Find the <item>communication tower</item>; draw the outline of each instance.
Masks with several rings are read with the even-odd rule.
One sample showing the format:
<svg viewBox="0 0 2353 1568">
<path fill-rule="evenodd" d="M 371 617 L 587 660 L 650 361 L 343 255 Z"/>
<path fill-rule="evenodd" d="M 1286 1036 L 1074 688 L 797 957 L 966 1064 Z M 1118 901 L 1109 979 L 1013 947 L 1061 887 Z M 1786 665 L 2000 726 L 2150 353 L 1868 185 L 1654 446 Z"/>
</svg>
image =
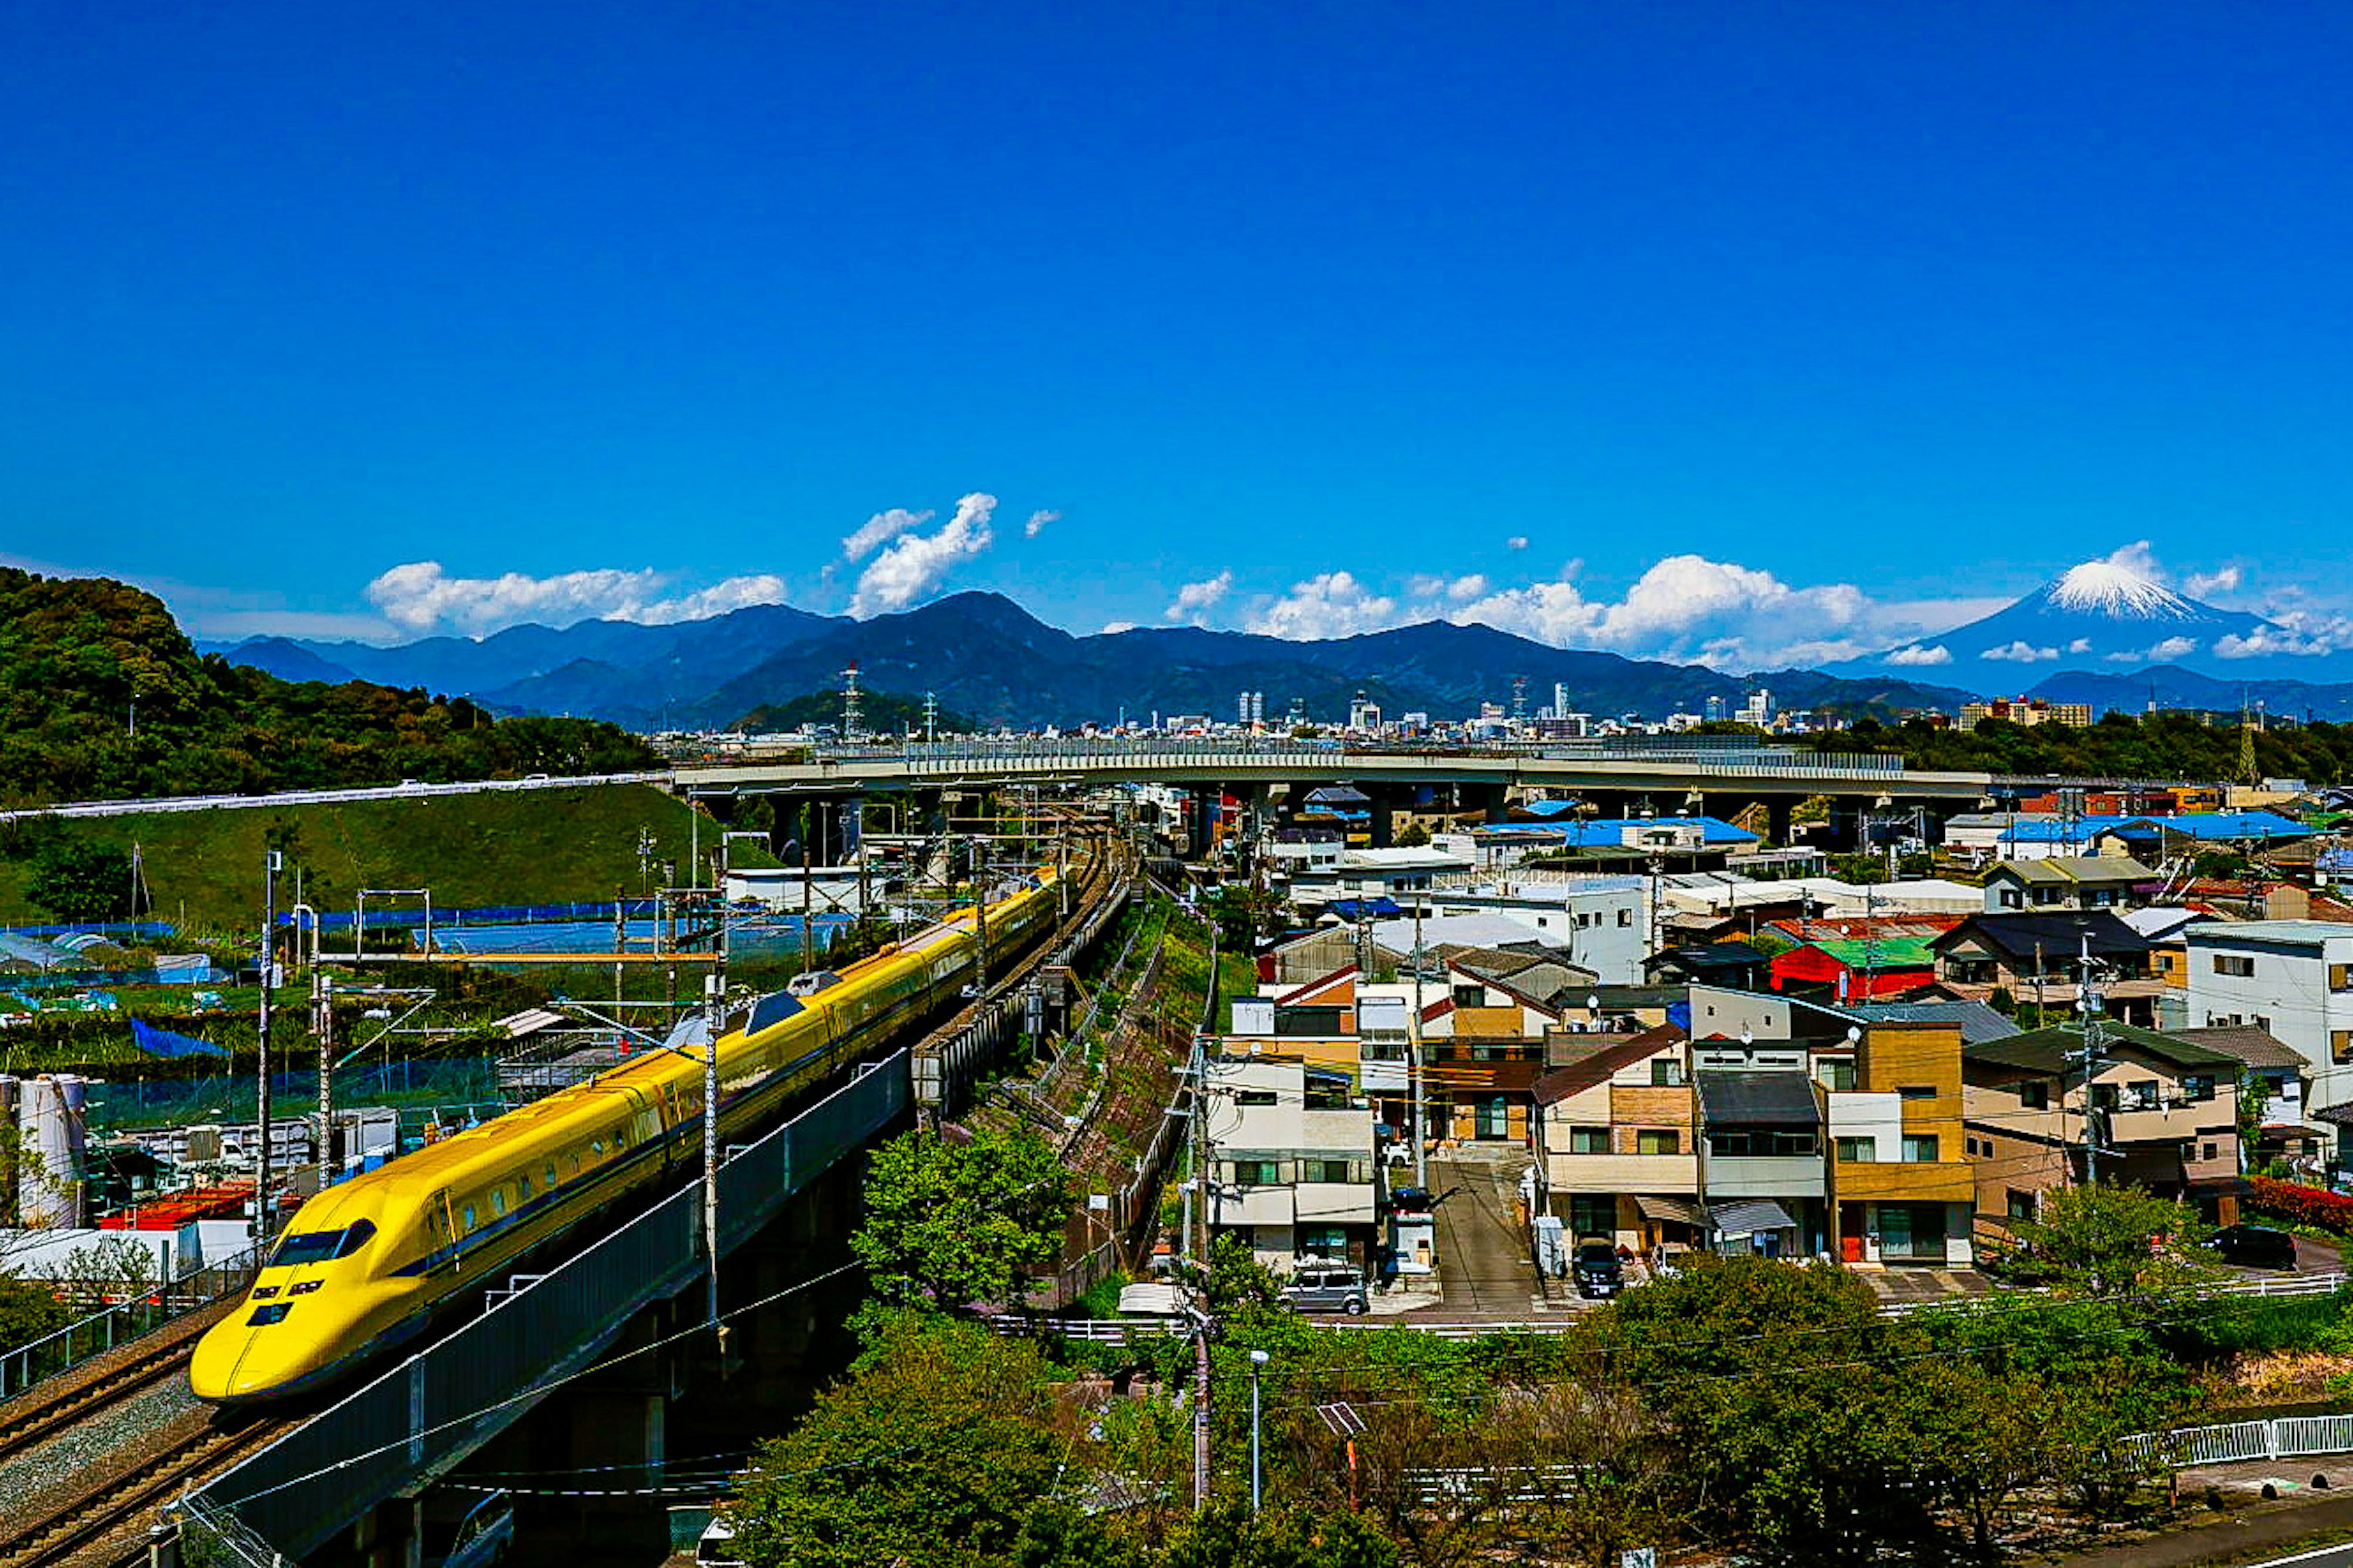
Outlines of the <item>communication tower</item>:
<svg viewBox="0 0 2353 1568">
<path fill-rule="evenodd" d="M 862 738 L 860 699 L 858 684 L 859 669 L 857 661 L 852 659 L 842 673 L 843 687 L 842 737 L 845 742 L 854 743 Z"/>
</svg>

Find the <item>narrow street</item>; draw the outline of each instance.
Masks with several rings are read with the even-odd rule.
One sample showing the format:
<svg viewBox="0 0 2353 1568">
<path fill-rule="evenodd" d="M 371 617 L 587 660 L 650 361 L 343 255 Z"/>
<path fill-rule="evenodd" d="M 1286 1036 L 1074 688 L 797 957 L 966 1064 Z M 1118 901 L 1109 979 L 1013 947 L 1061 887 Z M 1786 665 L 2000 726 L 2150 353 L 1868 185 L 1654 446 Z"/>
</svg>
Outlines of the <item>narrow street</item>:
<svg viewBox="0 0 2353 1568">
<path fill-rule="evenodd" d="M 1510 1149 L 1489 1152 L 1467 1149 L 1429 1161 L 1444 1313 L 1509 1320 L 1544 1310 L 1545 1293 L 1513 1213 L 1518 1181 L 1528 1158 L 1523 1150 Z"/>
</svg>

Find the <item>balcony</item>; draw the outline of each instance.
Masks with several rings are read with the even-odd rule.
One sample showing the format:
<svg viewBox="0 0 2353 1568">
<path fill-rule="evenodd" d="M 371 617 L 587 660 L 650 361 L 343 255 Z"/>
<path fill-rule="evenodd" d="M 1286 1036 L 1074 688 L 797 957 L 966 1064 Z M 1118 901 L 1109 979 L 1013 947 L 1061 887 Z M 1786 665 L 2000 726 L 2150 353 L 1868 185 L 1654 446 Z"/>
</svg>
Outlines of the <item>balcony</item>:
<svg viewBox="0 0 2353 1568">
<path fill-rule="evenodd" d="M 1720 1199 L 1799 1197 L 1820 1199 L 1826 1195 L 1824 1162 L 1820 1154 L 1803 1155 L 1710 1155 L 1701 1172 L 1705 1194 L 1711 1205 Z"/>
<path fill-rule="evenodd" d="M 1554 1151 L 1548 1156 L 1546 1172 L 1551 1190 L 1561 1193 L 1608 1194 L 1696 1194 L 1699 1189 L 1698 1154 L 1687 1152 L 1674 1154 L 1573 1154 Z"/>
</svg>

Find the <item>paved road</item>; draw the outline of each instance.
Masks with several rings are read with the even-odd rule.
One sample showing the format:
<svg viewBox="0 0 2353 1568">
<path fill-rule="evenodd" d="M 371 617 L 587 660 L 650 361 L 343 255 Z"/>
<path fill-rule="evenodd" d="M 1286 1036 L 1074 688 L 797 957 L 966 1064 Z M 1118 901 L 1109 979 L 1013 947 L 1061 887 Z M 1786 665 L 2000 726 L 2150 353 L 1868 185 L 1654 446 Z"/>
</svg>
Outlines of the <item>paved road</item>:
<svg viewBox="0 0 2353 1568">
<path fill-rule="evenodd" d="M 1544 1293 L 1513 1212 L 1518 1179 L 1528 1160 L 1524 1152 L 1514 1150 L 1498 1156 L 1468 1150 L 1429 1161 L 1430 1187 L 1437 1199 L 1434 1214 L 1443 1311 L 1511 1318 L 1522 1318 L 1541 1302 Z"/>
</svg>

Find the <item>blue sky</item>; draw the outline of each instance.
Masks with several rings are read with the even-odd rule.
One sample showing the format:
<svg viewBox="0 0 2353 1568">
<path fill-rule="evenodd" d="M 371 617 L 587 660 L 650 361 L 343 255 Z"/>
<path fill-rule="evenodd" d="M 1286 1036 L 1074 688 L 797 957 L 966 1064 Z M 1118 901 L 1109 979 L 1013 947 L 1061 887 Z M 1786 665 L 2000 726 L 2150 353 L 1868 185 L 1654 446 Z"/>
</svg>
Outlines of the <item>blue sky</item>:
<svg viewBox="0 0 2353 1568">
<path fill-rule="evenodd" d="M 759 598 L 868 614 L 965 587 L 996 587 L 1071 629 L 1187 619 L 1309 636 L 1453 613 L 1570 644 L 1745 664 L 1894 645 L 2113 552 L 2218 601 L 2344 628 L 2353 505 L 2353 10 L 2340 5 L 1156 6 L 106 5 L 17 0 L 0 19 L 0 554 L 154 585 L 198 631 L 406 635 L 608 612 L 657 619 Z"/>
</svg>

